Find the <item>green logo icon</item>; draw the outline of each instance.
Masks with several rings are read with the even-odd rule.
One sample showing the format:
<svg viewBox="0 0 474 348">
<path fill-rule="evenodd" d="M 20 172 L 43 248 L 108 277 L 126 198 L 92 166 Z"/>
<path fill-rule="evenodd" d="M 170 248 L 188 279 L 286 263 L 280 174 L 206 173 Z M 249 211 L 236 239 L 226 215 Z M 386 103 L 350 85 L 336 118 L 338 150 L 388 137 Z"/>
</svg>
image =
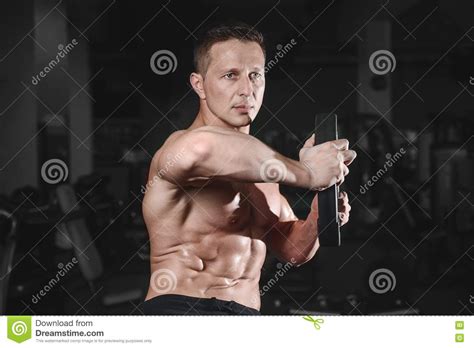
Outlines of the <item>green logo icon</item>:
<svg viewBox="0 0 474 348">
<path fill-rule="evenodd" d="M 312 322 L 315 328 L 315 329 L 319 330 L 321 327 L 320 323 L 321 324 L 324 323 L 324 320 L 320 318 L 315 319 L 308 315 L 308 316 L 303 317 L 303 319 L 308 321 Z"/>
<path fill-rule="evenodd" d="M 457 321 L 456 320 L 455 325 L 456 330 L 463 330 L 464 328 L 464 321 Z"/>
<path fill-rule="evenodd" d="M 12 340 L 18 343 L 21 343 L 31 338 L 31 316 L 9 316 L 7 319 L 7 337 Z"/>
<path fill-rule="evenodd" d="M 464 334 L 456 334 L 455 337 L 455 342 L 464 342 Z"/>
</svg>

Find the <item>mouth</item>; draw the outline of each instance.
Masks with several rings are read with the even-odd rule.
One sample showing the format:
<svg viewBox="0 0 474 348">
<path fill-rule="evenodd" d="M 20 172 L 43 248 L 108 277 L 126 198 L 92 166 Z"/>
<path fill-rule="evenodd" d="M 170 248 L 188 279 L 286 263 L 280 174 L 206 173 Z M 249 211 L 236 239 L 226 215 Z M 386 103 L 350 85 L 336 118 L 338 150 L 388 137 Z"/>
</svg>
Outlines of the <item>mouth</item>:
<svg viewBox="0 0 474 348">
<path fill-rule="evenodd" d="M 254 107 L 254 106 L 247 104 L 240 104 L 233 107 L 233 108 L 237 110 L 238 112 L 243 113 L 249 113 Z"/>
</svg>

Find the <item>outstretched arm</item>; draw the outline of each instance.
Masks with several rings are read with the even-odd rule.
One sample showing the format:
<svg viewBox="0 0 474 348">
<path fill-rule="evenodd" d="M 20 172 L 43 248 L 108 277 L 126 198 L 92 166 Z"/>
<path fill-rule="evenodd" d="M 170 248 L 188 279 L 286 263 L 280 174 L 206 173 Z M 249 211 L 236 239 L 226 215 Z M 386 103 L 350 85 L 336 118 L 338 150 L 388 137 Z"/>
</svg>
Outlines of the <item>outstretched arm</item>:
<svg viewBox="0 0 474 348">
<path fill-rule="evenodd" d="M 253 136 L 235 131 L 213 126 L 204 126 L 181 136 L 176 140 L 163 146 L 157 161 L 158 166 L 157 170 L 165 180 L 175 183 L 185 184 L 197 180 L 212 178 L 220 180 L 255 183 L 268 182 L 273 182 L 310 189 L 315 187 L 314 177 L 304 164 L 282 155 L 271 148 Z M 176 158 L 173 166 L 166 166 L 166 162 Z"/>
</svg>

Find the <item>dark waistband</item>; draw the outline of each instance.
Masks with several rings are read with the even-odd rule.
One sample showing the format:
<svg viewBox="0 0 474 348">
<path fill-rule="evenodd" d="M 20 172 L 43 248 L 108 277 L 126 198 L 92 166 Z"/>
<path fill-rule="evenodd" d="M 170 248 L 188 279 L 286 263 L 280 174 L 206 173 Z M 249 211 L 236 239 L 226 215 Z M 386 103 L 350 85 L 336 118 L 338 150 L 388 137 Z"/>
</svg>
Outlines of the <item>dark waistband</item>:
<svg viewBox="0 0 474 348">
<path fill-rule="evenodd" d="M 227 314 L 234 315 L 260 315 L 261 313 L 254 308 L 248 307 L 237 302 L 218 299 L 216 297 L 208 298 L 201 298 L 177 294 L 163 294 L 155 297 L 143 302 L 142 306 L 144 314 L 151 315 L 161 314 L 166 315 L 223 315 Z"/>
</svg>

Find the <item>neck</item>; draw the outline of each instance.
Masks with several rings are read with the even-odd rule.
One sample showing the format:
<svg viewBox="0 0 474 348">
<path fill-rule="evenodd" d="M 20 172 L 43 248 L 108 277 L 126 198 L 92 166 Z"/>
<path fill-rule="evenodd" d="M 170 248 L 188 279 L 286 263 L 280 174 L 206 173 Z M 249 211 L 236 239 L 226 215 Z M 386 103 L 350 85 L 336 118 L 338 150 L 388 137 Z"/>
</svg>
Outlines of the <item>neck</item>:
<svg viewBox="0 0 474 348">
<path fill-rule="evenodd" d="M 195 119 L 191 125 L 187 130 L 192 130 L 200 127 L 207 126 L 216 126 L 241 132 L 242 133 L 249 134 L 250 129 L 250 125 L 242 127 L 236 127 L 229 124 L 225 122 L 221 119 L 216 116 L 210 111 L 205 102 L 201 101 L 200 105 L 200 109 Z"/>
</svg>

